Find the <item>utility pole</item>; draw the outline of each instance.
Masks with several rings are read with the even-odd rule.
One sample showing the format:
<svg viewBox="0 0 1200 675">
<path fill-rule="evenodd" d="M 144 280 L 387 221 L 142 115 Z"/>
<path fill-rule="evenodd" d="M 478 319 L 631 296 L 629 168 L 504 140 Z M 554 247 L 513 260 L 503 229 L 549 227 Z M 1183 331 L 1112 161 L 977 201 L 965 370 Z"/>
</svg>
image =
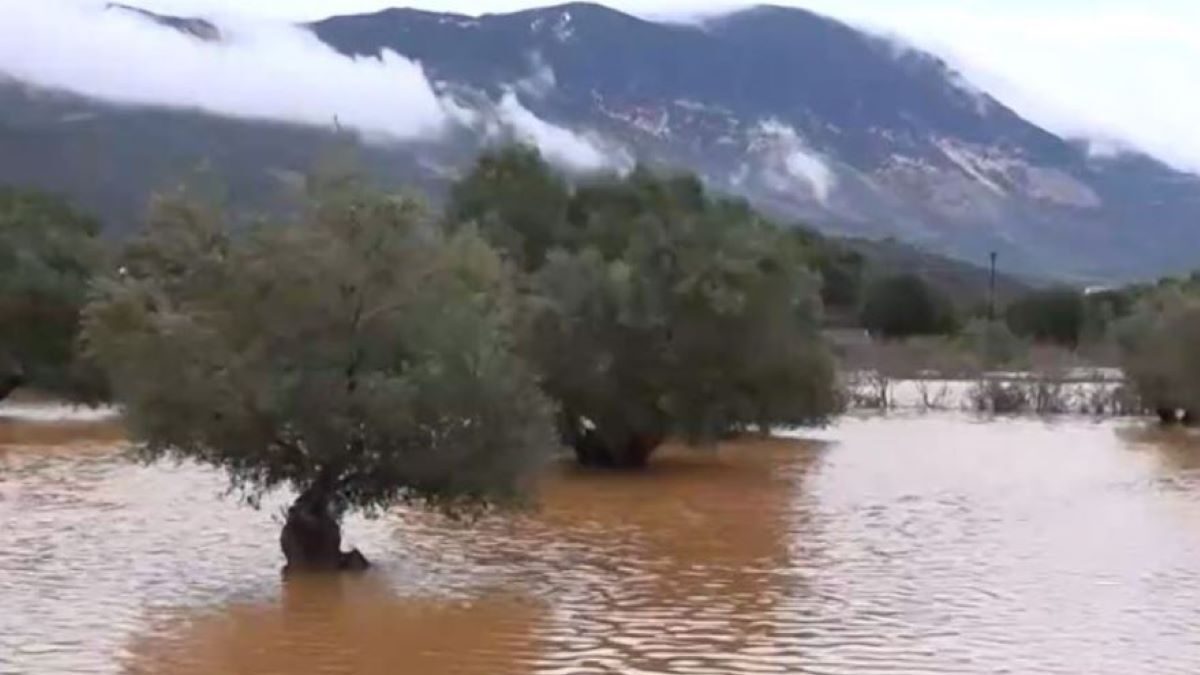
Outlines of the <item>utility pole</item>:
<svg viewBox="0 0 1200 675">
<path fill-rule="evenodd" d="M 990 254 L 990 268 L 989 285 L 988 308 L 988 319 L 990 323 L 995 320 L 995 288 L 996 270 L 997 252 L 993 251 Z"/>
</svg>

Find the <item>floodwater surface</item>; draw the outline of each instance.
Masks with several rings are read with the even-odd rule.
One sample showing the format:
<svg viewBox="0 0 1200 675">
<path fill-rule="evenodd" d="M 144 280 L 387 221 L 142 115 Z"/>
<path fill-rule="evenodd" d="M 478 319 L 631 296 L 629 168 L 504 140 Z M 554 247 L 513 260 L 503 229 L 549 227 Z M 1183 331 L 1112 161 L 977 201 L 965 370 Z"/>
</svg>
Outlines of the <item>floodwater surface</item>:
<svg viewBox="0 0 1200 675">
<path fill-rule="evenodd" d="M 192 465 L 141 466 L 126 461 L 118 422 L 0 419 L 0 673 L 155 673 L 208 674 L 409 673 L 416 675 L 793 673 L 879 675 L 969 674 L 1194 675 L 1200 668 L 1200 442 L 1185 434 L 1150 431 L 1135 421 L 987 421 L 944 415 L 846 418 L 828 429 L 692 452 L 669 449 L 641 475 L 588 474 L 563 465 L 548 472 L 536 510 L 461 522 L 409 509 L 347 522 L 347 542 L 363 549 L 377 566 L 362 577 L 281 579 L 277 538 L 284 495 L 269 496 L 258 511 L 237 503 L 218 474 Z"/>
</svg>

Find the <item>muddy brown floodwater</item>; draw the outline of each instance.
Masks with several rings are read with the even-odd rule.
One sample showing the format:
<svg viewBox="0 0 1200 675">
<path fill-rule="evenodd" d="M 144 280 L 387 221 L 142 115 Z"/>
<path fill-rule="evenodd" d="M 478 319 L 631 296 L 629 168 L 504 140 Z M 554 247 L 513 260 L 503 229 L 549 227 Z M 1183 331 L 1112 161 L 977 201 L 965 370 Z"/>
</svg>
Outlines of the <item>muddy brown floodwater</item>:
<svg viewBox="0 0 1200 675">
<path fill-rule="evenodd" d="M 348 538 L 378 564 L 370 574 L 355 578 L 280 580 L 277 538 L 283 495 L 270 496 L 258 512 L 223 496 L 223 478 L 193 465 L 140 467 L 121 458 L 122 434 L 115 422 L 0 420 L 0 673 L 363 674 L 676 674 L 789 673 L 885 675 L 965 674 L 1196 675 L 1200 664 L 1200 438 L 1146 429 L 1136 422 L 1018 420 L 985 422 L 959 415 L 852 417 L 801 438 L 748 442 L 699 453 L 666 452 L 645 475 L 596 475 L 559 467 L 546 476 L 539 510 L 463 523 L 409 509 L 347 523 Z"/>
</svg>

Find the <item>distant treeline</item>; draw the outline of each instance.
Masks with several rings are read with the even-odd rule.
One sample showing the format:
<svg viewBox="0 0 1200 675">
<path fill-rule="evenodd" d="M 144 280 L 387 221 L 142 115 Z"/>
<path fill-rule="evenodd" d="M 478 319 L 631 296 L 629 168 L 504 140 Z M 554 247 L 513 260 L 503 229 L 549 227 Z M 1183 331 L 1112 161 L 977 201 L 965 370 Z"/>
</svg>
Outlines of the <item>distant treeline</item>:
<svg viewBox="0 0 1200 675">
<path fill-rule="evenodd" d="M 1037 288 L 1000 274 L 997 278 L 994 297 L 989 287 L 988 270 L 942 260 L 942 269 L 931 273 L 929 261 L 939 259 L 931 255 L 913 263 L 913 269 L 897 269 L 894 261 L 880 261 L 889 242 L 872 242 L 866 255 L 861 242 L 826 237 L 798 227 L 795 235 L 805 240 L 809 263 L 822 279 L 821 294 L 827 316 L 837 326 L 862 328 L 878 339 L 902 339 L 911 337 L 960 335 L 975 321 L 999 322 L 1015 336 L 1039 344 L 1051 344 L 1071 349 L 1105 339 L 1113 323 L 1132 314 L 1140 298 L 1162 286 L 1197 283 L 1194 276 L 1191 280 L 1165 279 L 1156 285 L 1139 285 L 1091 292 L 1068 286 Z"/>
<path fill-rule="evenodd" d="M 1092 292 L 1069 287 L 1033 288 L 1002 274 L 997 279 L 995 297 L 990 296 L 987 270 L 927 254 L 892 241 L 867 242 L 825 236 L 799 225 L 776 229 L 800 266 L 811 270 L 822 308 L 815 313 L 822 325 L 862 329 L 879 341 L 935 336 L 987 345 L 1000 359 L 1013 350 L 996 346 L 1019 342 L 1050 345 L 1073 351 L 1107 349 L 1110 355 L 1133 353 L 1129 324 L 1153 307 L 1182 304 L 1200 295 L 1200 275 Z M 23 383 L 51 393 L 89 401 L 106 397 L 104 378 L 75 353 L 80 314 L 94 273 L 109 272 L 123 258 L 122 242 L 102 242 L 96 220 L 49 194 L 0 188 L 0 387 L 0 397 Z M 625 227 L 637 227 L 646 207 L 622 205 L 635 198 L 600 180 L 573 187 L 562 177 L 546 170 L 540 158 L 516 148 L 484 156 L 475 170 L 455 187 L 444 218 L 449 222 L 472 222 L 489 229 L 488 238 L 515 264 L 531 269 L 544 264 L 582 222 L 601 249 Z M 663 184 L 681 209 L 696 200 L 708 199 L 696 177 L 679 173 Z M 730 222 L 769 223 L 740 200 L 712 200 L 714 217 Z M 640 168 L 623 186 L 652 180 L 653 174 Z M 510 174 L 484 183 L 485 172 L 503 170 Z"/>
</svg>

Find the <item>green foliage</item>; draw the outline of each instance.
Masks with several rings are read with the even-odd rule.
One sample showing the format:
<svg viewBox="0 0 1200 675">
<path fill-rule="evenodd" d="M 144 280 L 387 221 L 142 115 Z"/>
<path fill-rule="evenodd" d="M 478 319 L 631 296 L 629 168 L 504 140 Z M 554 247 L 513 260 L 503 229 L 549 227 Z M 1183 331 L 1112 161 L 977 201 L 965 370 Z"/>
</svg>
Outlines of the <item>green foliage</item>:
<svg viewBox="0 0 1200 675">
<path fill-rule="evenodd" d="M 815 280 L 802 263 L 803 248 L 740 202 L 711 198 L 694 176 L 661 176 L 640 168 L 627 177 L 596 180 L 566 193 L 565 219 L 555 224 L 537 221 L 539 248 L 523 258 L 531 278 L 529 355 L 541 373 L 544 390 L 560 406 L 566 439 L 588 460 L 580 446 L 591 445 L 599 453 L 590 460 L 621 465 L 640 464 L 659 441 L 674 434 L 699 443 L 744 427 L 821 422 L 835 407 L 832 364 L 817 329 L 820 307 Z M 528 239 L 523 220 L 500 220 L 483 228 L 504 247 L 508 230 Z M 463 184 L 477 186 L 492 174 L 488 157 Z M 550 174 L 541 159 L 521 166 L 536 177 Z M 517 186 L 546 180 L 522 175 L 510 178 Z M 473 207 L 477 213 L 502 213 L 500 207 Z M 509 150 L 524 162 L 536 153 Z M 468 213 L 470 209 L 455 203 L 450 213 Z M 487 189 L 490 194 L 510 194 L 501 186 Z"/>
<path fill-rule="evenodd" d="M 474 223 L 499 248 L 530 270 L 543 264 L 550 249 L 561 244 L 566 234 L 563 230 L 569 197 L 568 186 L 541 158 L 536 150 L 520 146 L 510 146 L 481 155 L 470 175 L 453 186 L 446 215 L 450 224 Z"/>
<path fill-rule="evenodd" d="M 1084 332 L 1087 310 L 1083 294 L 1073 289 L 1062 288 L 1032 291 L 1016 299 L 1006 310 L 1007 324 L 1015 334 L 1041 342 L 1048 342 L 1071 348 L 1077 347 Z"/>
<path fill-rule="evenodd" d="M 813 231 L 797 226 L 789 232 L 804 251 L 804 261 L 821 279 L 821 299 L 824 307 L 831 310 L 856 310 L 862 301 L 863 283 L 867 262 L 862 254 L 838 242 L 828 239 Z"/>
<path fill-rule="evenodd" d="M 447 236 L 414 201 L 373 192 L 350 180 L 319 185 L 299 222 L 230 231 L 224 214 L 179 195 L 157 201 L 149 226 L 127 250 L 122 274 L 100 280 L 85 314 L 85 343 L 94 359 L 106 369 L 145 459 L 188 458 L 223 469 L 248 496 L 285 483 L 302 492 L 318 486 L 338 513 L 349 507 L 376 508 L 397 500 L 420 499 L 451 505 L 518 497 L 525 479 L 553 446 L 551 418 L 534 379 L 515 353 L 516 296 L 505 263 L 471 228 Z"/>
<path fill-rule="evenodd" d="M 1101 291 L 1084 295 L 1084 320 L 1081 338 L 1083 342 L 1097 343 L 1104 340 L 1115 323 L 1131 315 L 1135 309 L 1136 301 L 1135 293 L 1127 289 Z"/>
<path fill-rule="evenodd" d="M 99 227 L 96 221 L 77 212 L 60 199 L 46 194 L 0 188 L 0 379 L 19 373 L 29 385 L 50 392 L 91 400 L 101 394 L 102 386 L 92 373 L 74 358 L 74 347 L 79 325 L 79 314 L 90 278 L 102 259 L 102 247 L 97 238 Z"/>
<path fill-rule="evenodd" d="M 1200 411 L 1200 331 L 1200 298 L 1175 286 L 1164 286 L 1142 298 L 1134 312 L 1114 325 L 1114 333 L 1121 349 L 1123 370 L 1138 392 L 1145 406 L 1152 409 L 1183 409 L 1195 412 Z"/>
<path fill-rule="evenodd" d="M 874 281 L 867 289 L 860 315 L 861 324 L 874 336 L 886 339 L 895 339 L 923 335 L 951 334 L 957 329 L 957 318 L 953 306 L 948 298 L 915 274 L 899 274 Z"/>
<path fill-rule="evenodd" d="M 1028 346 L 1010 330 L 1005 322 L 982 319 L 973 319 L 963 328 L 960 338 L 962 343 L 981 366 L 991 368 L 1016 365 L 1027 356 Z"/>
</svg>

